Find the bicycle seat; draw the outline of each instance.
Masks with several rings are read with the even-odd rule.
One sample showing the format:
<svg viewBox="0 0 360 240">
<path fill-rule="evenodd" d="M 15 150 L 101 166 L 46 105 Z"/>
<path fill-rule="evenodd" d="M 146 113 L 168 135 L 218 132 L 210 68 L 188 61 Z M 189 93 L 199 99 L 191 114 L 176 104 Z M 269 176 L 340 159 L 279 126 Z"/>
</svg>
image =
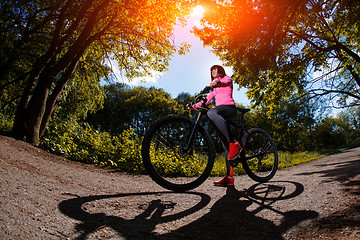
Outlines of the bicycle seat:
<svg viewBox="0 0 360 240">
<path fill-rule="evenodd" d="M 250 111 L 250 109 L 243 108 L 237 107 L 236 106 L 237 110 L 237 111 L 242 112 L 240 113 L 244 114 Z"/>
</svg>

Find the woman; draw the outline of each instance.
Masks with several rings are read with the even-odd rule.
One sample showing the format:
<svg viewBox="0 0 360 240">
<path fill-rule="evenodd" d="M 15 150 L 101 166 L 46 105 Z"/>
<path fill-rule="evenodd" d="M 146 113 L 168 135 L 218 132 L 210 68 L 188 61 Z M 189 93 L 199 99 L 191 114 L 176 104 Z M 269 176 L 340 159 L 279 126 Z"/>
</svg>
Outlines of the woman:
<svg viewBox="0 0 360 240">
<path fill-rule="evenodd" d="M 216 106 L 210 109 L 207 113 L 208 116 L 220 132 L 220 136 L 225 153 L 226 159 L 227 173 L 221 180 L 213 182 L 215 186 L 229 186 L 234 184 L 233 170 L 228 161 L 237 158 L 240 153 L 241 149 L 240 145 L 234 138 L 231 134 L 227 120 L 233 119 L 237 113 L 235 102 L 232 96 L 233 92 L 233 83 L 231 78 L 227 76 L 223 67 L 218 65 L 215 65 L 210 68 L 211 74 L 211 84 L 212 90 L 207 97 L 206 105 L 215 97 Z M 194 105 L 193 107 L 196 108 L 200 107 L 202 103 L 201 102 Z"/>
</svg>

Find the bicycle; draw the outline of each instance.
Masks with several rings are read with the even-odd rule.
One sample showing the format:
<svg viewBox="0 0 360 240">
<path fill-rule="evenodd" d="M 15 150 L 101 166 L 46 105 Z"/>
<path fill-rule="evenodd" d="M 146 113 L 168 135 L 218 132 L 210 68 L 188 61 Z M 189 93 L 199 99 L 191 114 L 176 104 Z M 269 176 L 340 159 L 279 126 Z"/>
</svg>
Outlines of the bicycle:
<svg viewBox="0 0 360 240">
<path fill-rule="evenodd" d="M 156 183 L 165 188 L 177 192 L 182 192 L 196 188 L 204 182 L 209 176 L 213 168 L 215 156 L 215 150 L 213 142 L 208 132 L 201 123 L 201 116 L 210 109 L 205 105 L 207 93 L 212 89 L 208 86 L 203 89 L 195 98 L 195 102 L 199 102 L 203 101 L 201 107 L 195 110 L 192 118 L 182 115 L 173 115 L 165 117 L 157 121 L 149 128 L 144 137 L 142 145 L 142 157 L 145 168 L 151 177 Z M 278 162 L 278 156 L 275 143 L 267 132 L 260 128 L 256 128 L 246 129 L 244 115 L 251 110 L 237 107 L 238 113 L 240 113 L 240 124 L 237 124 L 233 121 L 230 122 L 238 129 L 237 138 L 242 148 L 241 152 L 238 158 L 228 162 L 235 168 L 240 162 L 248 176 L 255 181 L 262 183 L 266 182 L 273 178 L 277 170 Z"/>
</svg>

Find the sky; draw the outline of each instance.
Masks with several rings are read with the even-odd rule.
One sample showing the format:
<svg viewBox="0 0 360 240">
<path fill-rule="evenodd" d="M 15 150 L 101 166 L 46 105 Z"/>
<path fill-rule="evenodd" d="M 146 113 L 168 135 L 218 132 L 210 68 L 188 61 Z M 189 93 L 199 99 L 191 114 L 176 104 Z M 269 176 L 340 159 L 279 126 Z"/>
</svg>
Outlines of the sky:
<svg viewBox="0 0 360 240">
<path fill-rule="evenodd" d="M 152 78 L 146 78 L 146 84 L 140 81 L 124 82 L 132 86 L 140 86 L 161 88 L 170 94 L 172 98 L 177 97 L 179 93 L 186 92 L 192 94 L 199 93 L 205 86 L 209 85 L 210 79 L 210 67 L 213 65 L 223 65 L 221 61 L 211 52 L 211 48 L 204 48 L 201 41 L 193 34 L 189 31 L 195 26 L 198 25 L 201 18 L 203 9 L 201 7 L 197 7 L 188 19 L 188 24 L 184 27 L 180 24 L 174 27 L 174 36 L 175 44 L 179 47 L 181 42 L 186 42 L 191 45 L 190 52 L 185 55 L 174 55 L 171 60 L 168 68 L 169 70 L 163 73 L 157 74 Z M 239 89 L 238 85 L 234 83 L 234 89 L 233 96 L 236 103 L 246 106 L 249 106 L 249 101 L 245 96 L 246 89 Z M 232 68 L 226 67 L 225 68 L 227 75 L 231 76 L 232 72 Z"/>
</svg>

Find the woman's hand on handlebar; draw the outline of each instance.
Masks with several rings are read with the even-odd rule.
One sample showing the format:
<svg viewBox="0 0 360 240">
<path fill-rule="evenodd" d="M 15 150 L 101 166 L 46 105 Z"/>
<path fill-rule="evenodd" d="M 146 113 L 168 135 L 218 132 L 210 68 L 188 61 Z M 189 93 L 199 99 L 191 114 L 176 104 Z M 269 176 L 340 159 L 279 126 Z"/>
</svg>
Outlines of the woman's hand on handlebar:
<svg viewBox="0 0 360 240">
<path fill-rule="evenodd" d="M 195 104 L 191 103 L 188 103 L 185 107 L 186 110 L 194 110 L 200 108 L 205 100 L 206 100 L 206 97 L 202 94 L 209 93 L 212 89 L 212 87 L 211 86 L 207 86 L 202 90 L 201 91 L 197 97 L 198 100 L 200 101 Z"/>
<path fill-rule="evenodd" d="M 202 104 L 202 102 L 199 102 L 195 104 L 188 104 L 184 107 L 188 110 L 194 110 L 200 108 Z"/>
<path fill-rule="evenodd" d="M 191 105 L 190 103 L 186 105 L 185 108 L 187 110 L 193 110 L 192 103 Z"/>
</svg>

